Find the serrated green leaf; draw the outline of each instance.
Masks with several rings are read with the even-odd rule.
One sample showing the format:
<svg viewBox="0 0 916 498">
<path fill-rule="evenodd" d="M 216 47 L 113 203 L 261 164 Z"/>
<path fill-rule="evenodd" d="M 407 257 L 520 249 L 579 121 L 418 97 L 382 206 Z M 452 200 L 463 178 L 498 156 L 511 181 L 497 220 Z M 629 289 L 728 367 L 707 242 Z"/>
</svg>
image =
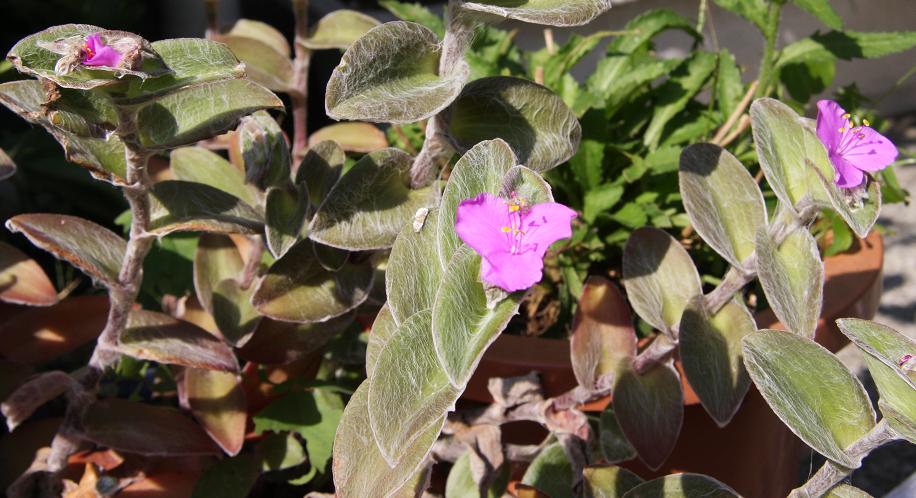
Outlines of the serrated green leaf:
<svg viewBox="0 0 916 498">
<path fill-rule="evenodd" d="M 739 494 L 725 484 L 708 476 L 697 474 L 683 473 L 660 477 L 636 486 L 622 496 L 626 498 L 739 498 Z"/>
<path fill-rule="evenodd" d="M 313 50 L 338 48 L 344 50 L 371 29 L 379 25 L 379 21 L 369 16 L 353 10 L 341 9 L 331 12 L 320 19 L 316 26 L 312 28 L 309 37 L 301 41 L 304 46 Z"/>
<path fill-rule="evenodd" d="M 734 112 L 741 100 L 745 92 L 741 77 L 741 73 L 734 55 L 730 53 L 727 49 L 722 49 L 719 54 L 718 69 L 716 83 L 716 97 L 718 106 L 722 114 L 723 119 L 727 119 Z"/>
<path fill-rule="evenodd" d="M 824 275 L 824 265 L 820 258 L 816 241 L 806 229 L 795 230 L 778 247 L 764 228 L 757 235 L 757 267 L 759 279 L 771 308 L 784 326 L 790 331 L 801 336 L 813 338 L 822 306 Z"/>
<path fill-rule="evenodd" d="M 409 188 L 409 170 L 412 159 L 408 154 L 396 149 L 385 149 L 368 154 L 358 161 L 332 188 L 317 211 L 310 225 L 310 238 L 324 244 L 343 249 L 356 250 L 383 249 L 392 245 L 401 229 L 410 223 L 418 209 L 431 206 L 434 201 L 434 186 L 415 190 Z"/>
<path fill-rule="evenodd" d="M 155 184 L 150 191 L 151 200 L 149 232 L 158 235 L 163 235 L 178 231 L 199 231 L 221 233 L 259 233 L 263 225 L 263 216 L 254 209 L 237 198 L 223 191 L 201 183 L 178 181 L 163 181 Z"/>
<path fill-rule="evenodd" d="M 655 90 L 657 101 L 661 103 L 656 105 L 652 119 L 643 137 L 643 143 L 652 149 L 658 146 L 668 122 L 685 108 L 687 104 L 703 87 L 716 68 L 717 55 L 706 52 L 697 52 L 672 73 L 668 81 Z"/>
<path fill-rule="evenodd" d="M 365 380 L 354 393 L 346 406 L 334 440 L 333 451 L 333 475 L 336 493 L 342 498 L 363 498 L 371 496 L 390 496 L 398 490 L 415 474 L 439 435 L 445 419 L 444 415 L 428 427 L 421 429 L 412 444 L 402 448 L 400 461 L 393 467 L 389 466 L 376 445 L 370 426 L 368 411 L 369 382 Z"/>
<path fill-rule="evenodd" d="M 533 71 L 538 67 L 543 70 L 543 81 L 546 87 L 556 89 L 560 87 L 563 79 L 575 65 L 605 39 L 614 33 L 607 31 L 600 31 L 584 36 L 574 34 L 563 44 L 553 51 L 544 50 L 531 54 L 528 67 Z"/>
<path fill-rule="evenodd" d="M 630 369 L 623 371 L 615 381 L 613 407 L 619 424 L 628 441 L 636 450 L 640 459 L 651 469 L 658 469 L 668 457 L 676 444 L 683 421 L 683 395 L 680 378 L 671 363 L 658 365 L 641 375 Z"/>
<path fill-rule="evenodd" d="M 521 480 L 522 484 L 532 486 L 545 493 L 552 498 L 573 498 L 573 484 L 576 480 L 572 466 L 561 443 L 555 442 L 544 448 L 530 464 Z"/>
<path fill-rule="evenodd" d="M 621 467 L 613 466 L 591 466 L 584 469 L 583 473 L 585 488 L 585 498 L 621 498 L 626 492 L 644 482 L 642 478 L 630 471 Z"/>
<path fill-rule="evenodd" d="M 623 276 L 628 298 L 633 308 L 640 317 L 658 330 L 668 333 L 680 322 L 682 312 L 691 298 L 701 293 L 701 284 L 699 276 L 691 258 L 679 243 L 664 231 L 653 228 L 640 228 L 632 233 L 624 248 L 623 263 Z"/>
<path fill-rule="evenodd" d="M 500 139 L 482 141 L 475 145 L 460 158 L 453 169 L 445 188 L 439 205 L 437 249 L 441 266 L 445 269 L 454 254 L 462 244 L 454 229 L 458 203 L 464 200 L 472 198 L 484 192 L 498 195 L 501 189 L 503 179 L 508 171 L 517 164 L 517 159 L 508 144 Z"/>
<path fill-rule="evenodd" d="M 599 15 L 611 8 L 611 0 L 519 0 L 508 2 L 504 0 L 484 0 L 482 1 L 462 1 L 459 6 L 465 10 L 536 24 L 555 26 L 577 26 L 587 24 Z"/>
<path fill-rule="evenodd" d="M 370 425 L 374 439 L 381 453 L 390 466 L 397 465 L 405 455 L 404 451 L 422 434 L 423 429 L 433 424 L 449 411 L 461 392 L 449 384 L 449 378 L 436 359 L 431 331 L 432 313 L 426 310 L 415 314 L 402 323 L 380 353 L 372 376 L 369 380 L 368 407 Z"/>
<path fill-rule="evenodd" d="M 466 385 L 484 352 L 517 312 L 521 297 L 520 293 L 513 294 L 489 308 L 486 292 L 479 278 L 481 258 L 466 245 L 456 252 L 446 270 L 442 282 L 436 295 L 432 313 L 432 336 L 436 356 L 447 374 L 447 378 L 455 388 Z"/>
<path fill-rule="evenodd" d="M 760 29 L 763 33 L 766 29 L 767 16 L 768 8 L 766 0 L 713 0 L 715 4 L 722 8 L 740 16 L 749 21 Z"/>
<path fill-rule="evenodd" d="M 267 89 L 245 78 L 201 83 L 184 87 L 164 95 L 140 107 L 137 113 L 137 124 L 142 145 L 151 149 L 168 149 L 193 143 L 216 135 L 234 127 L 242 117 L 257 111 L 267 109 L 282 109 L 283 105 L 279 98 Z"/>
<path fill-rule="evenodd" d="M 440 43 L 435 34 L 419 24 L 396 21 L 375 27 L 349 47 L 329 80 L 326 93 L 326 113 L 333 118 L 381 122 L 404 123 L 419 121 L 437 114 L 457 97 L 468 75 L 467 65 L 462 60 L 446 74 L 439 74 Z"/>
<path fill-rule="evenodd" d="M 252 207 L 259 204 L 258 193 L 254 188 L 246 184 L 244 175 L 240 169 L 232 164 L 221 156 L 202 147 L 184 147 L 173 150 L 170 154 L 170 168 L 176 179 L 185 181 L 205 184 L 231 194 Z"/>
<path fill-rule="evenodd" d="M 12 217 L 5 223 L 8 230 L 21 233 L 27 237 L 32 244 L 75 266 L 93 279 L 111 288 L 119 288 L 119 275 L 127 248 L 126 241 L 106 228 L 84 219 L 72 216 L 49 214 L 24 214 Z"/>
<path fill-rule="evenodd" d="M 438 215 L 439 211 L 434 209 L 424 216 L 419 230 L 416 225 L 404 227 L 393 245 L 388 261 L 385 282 L 389 309 L 396 322 L 402 323 L 415 313 L 425 310 L 431 310 L 443 272 L 442 267 L 438 263 L 437 237 Z"/>
<path fill-rule="evenodd" d="M 744 366 L 741 346 L 743 337 L 756 332 L 756 324 L 752 315 L 741 301 L 734 299 L 712 315 L 704 306 L 702 296 L 697 296 L 690 303 L 683 313 L 679 328 L 680 355 L 684 374 L 705 409 L 721 428 L 726 426 L 739 409 L 750 386 L 750 379 Z"/>
<path fill-rule="evenodd" d="M 848 468 L 858 468 L 861 458 L 846 453 L 845 449 L 875 426 L 875 415 L 864 388 L 839 360 L 828 351 L 811 340 L 791 333 L 773 330 L 762 330 L 748 336 L 743 340 L 744 360 L 751 377 L 761 394 L 780 419 L 807 444 L 826 457 Z"/>
<path fill-rule="evenodd" d="M 261 314 L 278 320 L 308 323 L 325 321 L 343 314 L 361 304 L 368 296 L 373 282 L 373 271 L 368 261 L 344 264 L 337 272 L 328 271 L 321 266 L 314 255 L 311 243 L 304 241 L 296 245 L 273 264 L 259 284 L 252 299 L 253 304 Z"/>
<path fill-rule="evenodd" d="M 443 114 L 442 118 L 447 125 L 447 136 L 460 152 L 466 151 L 481 141 L 500 138 L 508 143 L 518 158 L 519 163 L 540 172 L 548 170 L 566 161 L 575 153 L 582 136 L 581 127 L 576 117 L 561 99 L 546 88 L 526 80 L 510 77 L 490 77 L 474 81 L 465 86 L 461 94 Z"/>
<path fill-rule="evenodd" d="M 912 368 L 913 358 L 916 354 L 916 342 L 891 328 L 871 321 L 847 318 L 836 320 L 840 330 L 863 351 L 868 369 L 878 388 L 882 405 L 880 409 L 895 430 L 912 442 L 916 440 L 916 371 Z"/>
<path fill-rule="evenodd" d="M 878 58 L 910 49 L 916 45 L 916 31 L 892 32 L 861 32 L 845 30 L 846 31 L 831 31 L 823 34 L 819 33 L 786 46 L 782 51 L 777 63 L 777 67 L 801 61 L 823 59 L 824 57 L 851 60 L 857 58 Z"/>
<path fill-rule="evenodd" d="M 584 199 L 583 219 L 588 223 L 592 223 L 597 219 L 599 215 L 606 213 L 611 209 L 616 206 L 622 197 L 624 192 L 623 186 L 615 184 L 603 184 L 586 192 Z"/>
<path fill-rule="evenodd" d="M 843 21 L 830 4 L 829 0 L 792 0 L 798 7 L 806 11 L 815 17 L 828 27 L 839 30 L 843 28 Z"/>
<path fill-rule="evenodd" d="M 767 214 L 762 193 L 750 173 L 732 154 L 718 146 L 710 144 L 694 144 L 684 149 L 680 159 L 679 184 L 685 210 L 698 234 L 715 250 L 734 267 L 740 267 L 755 251 L 757 230 L 767 224 Z"/>
</svg>

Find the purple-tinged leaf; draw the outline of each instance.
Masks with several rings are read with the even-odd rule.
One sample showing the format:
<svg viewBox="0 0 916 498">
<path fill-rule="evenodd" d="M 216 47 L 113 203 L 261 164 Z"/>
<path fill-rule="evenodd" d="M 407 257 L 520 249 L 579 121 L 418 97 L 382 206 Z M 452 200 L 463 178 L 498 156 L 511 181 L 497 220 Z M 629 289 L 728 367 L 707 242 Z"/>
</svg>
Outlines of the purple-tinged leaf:
<svg viewBox="0 0 916 498">
<path fill-rule="evenodd" d="M 12 431 L 38 408 L 53 399 L 67 392 L 74 385 L 74 381 L 67 373 L 60 371 L 52 371 L 42 373 L 30 379 L 20 386 L 7 398 L 0 405 L 0 411 L 5 416 L 8 429 Z"/>
<path fill-rule="evenodd" d="M 245 438 L 247 415 L 247 403 L 241 379 L 237 373 L 224 372 L 194 368 L 188 368 L 184 375 L 184 388 L 190 410 L 213 440 L 229 455 L 236 455 L 241 450 Z"/>
<path fill-rule="evenodd" d="M 572 367 L 578 383 L 589 390 L 594 390 L 597 379 L 606 374 L 619 372 L 628 367 L 636 355 L 636 335 L 632 325 L 632 317 L 628 304 L 614 283 L 602 277 L 589 277 L 582 292 L 573 325 L 570 348 Z"/>
<path fill-rule="evenodd" d="M 36 262 L 14 247 L 0 241 L 0 300 L 10 303 L 37 306 L 49 306 L 58 303 L 57 292 L 45 272 Z"/>
<path fill-rule="evenodd" d="M 670 363 L 658 365 L 641 375 L 631 369 L 622 373 L 615 383 L 613 394 L 613 406 L 619 424 L 627 439 L 637 451 L 640 458 L 649 468 L 658 469 L 668 457 L 676 444 L 682 425 L 684 412 L 682 386 L 677 372 Z"/>
<path fill-rule="evenodd" d="M 188 322 L 181 321 L 164 314 L 142 310 L 135 310 L 130 313 L 126 329 L 121 336 L 118 348 L 120 352 L 136 358 L 190 367 L 231 372 L 236 372 L 240 369 L 232 350 L 216 337 L 202 329 Z"/>
</svg>

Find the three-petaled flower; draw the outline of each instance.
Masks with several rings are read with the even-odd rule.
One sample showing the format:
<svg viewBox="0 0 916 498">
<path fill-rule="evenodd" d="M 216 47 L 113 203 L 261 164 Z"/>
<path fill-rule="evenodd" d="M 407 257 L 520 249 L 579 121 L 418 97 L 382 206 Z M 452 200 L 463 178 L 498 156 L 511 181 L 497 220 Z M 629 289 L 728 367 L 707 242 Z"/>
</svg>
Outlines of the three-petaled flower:
<svg viewBox="0 0 916 498">
<path fill-rule="evenodd" d="M 819 138 L 826 148 L 836 173 L 834 180 L 838 187 L 849 189 L 858 187 L 865 183 L 865 173 L 879 171 L 894 162 L 899 152 L 891 141 L 870 127 L 870 123 L 866 119 L 856 123 L 851 115 L 835 102 L 821 99 L 818 103 L 818 113 L 816 131 Z"/>
<path fill-rule="evenodd" d="M 117 67 L 121 60 L 122 56 L 118 51 L 103 42 L 99 33 L 94 33 L 87 37 L 82 47 L 82 56 L 81 63 L 87 66 L 102 67 Z"/>
<path fill-rule="evenodd" d="M 460 238 L 482 256 L 480 277 L 487 284 L 512 292 L 529 288 L 541 280 L 543 269 L 543 259 L 549 246 L 558 240 L 571 237 L 571 220 L 576 217 L 575 211 L 559 203 L 549 202 L 530 205 L 513 194 L 509 200 L 486 193 L 481 193 L 476 197 L 462 201 L 457 208 L 455 229 Z"/>
</svg>

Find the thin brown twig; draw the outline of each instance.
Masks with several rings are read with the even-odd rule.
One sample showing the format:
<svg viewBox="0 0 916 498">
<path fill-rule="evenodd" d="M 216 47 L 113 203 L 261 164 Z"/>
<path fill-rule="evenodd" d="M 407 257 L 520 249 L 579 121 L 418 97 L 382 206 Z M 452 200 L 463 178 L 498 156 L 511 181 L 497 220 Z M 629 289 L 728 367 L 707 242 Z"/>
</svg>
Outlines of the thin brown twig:
<svg viewBox="0 0 916 498">
<path fill-rule="evenodd" d="M 733 111 L 721 128 L 717 132 L 711 141 L 714 144 L 720 145 L 731 129 L 740 118 L 750 104 L 758 87 L 758 81 L 754 80 L 750 85 L 738 105 Z"/>
</svg>

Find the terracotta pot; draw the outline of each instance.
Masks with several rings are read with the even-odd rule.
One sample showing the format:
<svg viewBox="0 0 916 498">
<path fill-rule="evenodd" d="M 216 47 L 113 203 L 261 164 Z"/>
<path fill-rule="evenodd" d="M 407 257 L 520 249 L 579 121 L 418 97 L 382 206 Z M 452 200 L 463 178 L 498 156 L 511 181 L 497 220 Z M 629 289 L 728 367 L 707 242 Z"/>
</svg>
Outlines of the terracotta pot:
<svg viewBox="0 0 916 498">
<path fill-rule="evenodd" d="M 677 472 L 696 472 L 710 475 L 730 485 L 742 495 L 750 498 L 784 496 L 797 485 L 800 458 L 807 447 L 774 415 L 753 386 L 730 425 L 720 429 L 702 408 L 694 392 L 682 375 L 685 398 L 684 423 L 675 449 L 662 468 L 653 472 L 636 460 L 623 464 L 645 479 Z M 834 320 L 843 317 L 872 318 L 876 312 L 882 288 L 883 240 L 874 230 L 866 239 L 857 241 L 848 252 L 825 259 L 826 277 L 823 308 L 815 340 L 834 352 L 849 342 L 836 327 Z M 521 376 L 533 371 L 538 371 L 547 396 L 556 396 L 574 387 L 576 382 L 570 363 L 569 341 L 565 339 L 548 339 L 503 335 L 498 338 L 482 359 L 463 396 L 464 400 L 488 403 L 493 402 L 487 390 L 487 380 L 492 377 Z M 760 328 L 781 328 L 771 310 L 755 315 Z M 583 406 L 586 411 L 601 411 L 610 401 L 609 397 Z"/>
</svg>

